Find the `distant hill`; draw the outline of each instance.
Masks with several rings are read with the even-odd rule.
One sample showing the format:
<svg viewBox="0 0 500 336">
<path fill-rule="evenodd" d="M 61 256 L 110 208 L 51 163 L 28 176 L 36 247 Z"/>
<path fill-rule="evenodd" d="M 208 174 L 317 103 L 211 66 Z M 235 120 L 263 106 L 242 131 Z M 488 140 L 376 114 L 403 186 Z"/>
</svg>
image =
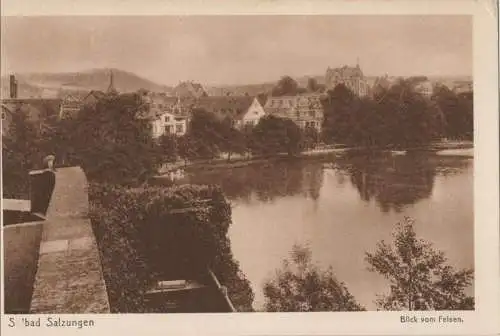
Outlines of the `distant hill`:
<svg viewBox="0 0 500 336">
<path fill-rule="evenodd" d="M 142 88 L 154 92 L 160 92 L 175 96 L 176 91 L 172 87 L 161 85 L 132 73 L 118 69 L 104 68 L 85 71 L 68 73 L 23 73 L 15 74 L 18 81 L 18 94 L 19 98 L 40 97 L 48 98 L 61 96 L 70 93 L 86 93 L 91 90 L 100 90 L 105 91 L 108 87 L 110 79 L 110 71 L 113 72 L 115 88 L 120 92 L 133 92 Z M 263 93 L 269 93 L 276 84 L 280 78 L 276 78 L 273 82 L 253 83 L 242 85 L 232 85 L 206 86 L 201 83 L 206 92 L 210 96 L 234 95 L 239 96 L 245 95 L 256 96 Z M 456 81 L 472 81 L 472 77 L 464 76 L 443 76 L 441 77 L 428 77 L 433 83 L 439 82 L 451 85 Z M 324 83 L 324 75 L 313 75 L 309 76 L 302 76 L 294 78 L 301 87 L 306 87 L 309 78 L 314 78 L 320 84 Z M 8 75 L 1 78 L 1 97 L 9 97 Z M 376 76 L 366 76 L 369 84 L 374 84 Z M 391 80 L 397 78 L 390 75 Z"/>
<path fill-rule="evenodd" d="M 114 83 L 115 88 L 120 92 L 133 92 L 142 89 L 157 92 L 171 92 L 171 87 L 166 86 L 155 83 L 130 72 L 117 69 L 94 69 L 80 72 L 62 73 L 23 73 L 15 74 L 19 84 L 18 93 L 18 97 L 37 97 L 56 96 L 62 93 L 75 92 L 87 92 L 91 90 L 100 90 L 104 91 L 108 88 L 110 80 L 110 72 L 113 71 Z M 2 93 L 2 97 L 7 97 L 9 88 L 8 77 L 6 76 L 1 79 Z"/>
</svg>

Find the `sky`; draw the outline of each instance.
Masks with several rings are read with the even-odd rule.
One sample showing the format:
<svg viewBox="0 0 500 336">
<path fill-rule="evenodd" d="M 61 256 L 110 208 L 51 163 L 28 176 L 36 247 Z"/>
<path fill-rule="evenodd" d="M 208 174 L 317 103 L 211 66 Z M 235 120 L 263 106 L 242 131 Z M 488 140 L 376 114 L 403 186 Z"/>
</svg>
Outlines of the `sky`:
<svg viewBox="0 0 500 336">
<path fill-rule="evenodd" d="M 2 17 L 2 74 L 13 72 L 56 72 L 81 71 L 96 68 L 117 68 L 135 73 L 160 84 L 175 85 L 180 81 L 193 80 L 208 85 L 248 84 L 275 81 L 284 75 L 297 76 L 323 75 L 327 68 L 359 63 L 365 75 L 380 75 L 407 76 L 416 75 L 439 76 L 472 76 L 472 18 L 468 16 L 333 16 L 275 16 L 256 15 L 252 16 L 106 16 Z"/>
</svg>

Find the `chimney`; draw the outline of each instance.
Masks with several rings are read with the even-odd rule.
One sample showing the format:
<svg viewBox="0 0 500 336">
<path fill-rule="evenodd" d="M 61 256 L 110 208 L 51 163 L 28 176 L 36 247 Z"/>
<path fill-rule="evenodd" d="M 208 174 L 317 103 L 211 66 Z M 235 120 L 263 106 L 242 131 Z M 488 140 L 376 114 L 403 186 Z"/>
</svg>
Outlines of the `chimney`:
<svg viewBox="0 0 500 336">
<path fill-rule="evenodd" d="M 16 79 L 14 75 L 10 75 L 10 98 L 12 99 L 16 99 L 18 94 L 17 92 L 18 86 L 18 84 Z"/>
</svg>

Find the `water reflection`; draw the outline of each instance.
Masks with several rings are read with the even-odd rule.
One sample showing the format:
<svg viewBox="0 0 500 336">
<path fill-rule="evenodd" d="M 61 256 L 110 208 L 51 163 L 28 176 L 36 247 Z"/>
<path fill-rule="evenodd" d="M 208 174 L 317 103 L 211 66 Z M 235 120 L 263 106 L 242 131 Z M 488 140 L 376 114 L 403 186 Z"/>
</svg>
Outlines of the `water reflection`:
<svg viewBox="0 0 500 336">
<path fill-rule="evenodd" d="M 357 191 L 361 200 L 368 203 L 374 201 L 383 212 L 395 211 L 400 213 L 406 207 L 415 204 L 421 200 L 431 197 L 433 190 L 436 174 L 448 176 L 458 173 L 472 161 L 466 158 L 448 157 L 442 157 L 426 154 L 416 154 L 395 156 L 388 154 L 373 156 L 360 156 L 346 155 L 331 159 L 292 161 L 285 160 L 273 162 L 257 163 L 238 168 L 216 169 L 205 171 L 193 171 L 188 173 L 182 183 L 205 184 L 215 184 L 220 185 L 229 199 L 247 204 L 256 201 L 268 203 L 282 197 L 301 195 L 309 199 L 318 200 L 320 196 L 320 191 L 324 183 L 324 172 L 327 170 L 335 174 L 337 185 L 341 186 L 349 181 Z"/>
<path fill-rule="evenodd" d="M 404 207 L 414 204 L 423 199 L 430 197 L 433 189 L 436 172 L 436 163 L 427 156 L 419 155 L 412 155 L 398 156 L 386 155 L 388 156 L 343 158 L 337 162 L 337 168 L 347 172 L 350 178 L 350 181 L 357 190 L 362 200 L 368 202 L 375 200 L 381 211 L 386 212 L 393 210 L 400 213 Z"/>
<path fill-rule="evenodd" d="M 198 171 L 189 173 L 186 182 L 196 184 L 216 184 L 220 185 L 229 199 L 247 203 L 251 202 L 253 198 L 261 202 L 271 202 L 280 197 L 299 195 L 315 200 L 319 198 L 320 189 L 323 183 L 323 166 L 321 162 L 288 161 L 283 161 L 269 162 L 262 164 L 254 164 L 244 167 L 229 169 L 206 171 Z"/>
</svg>

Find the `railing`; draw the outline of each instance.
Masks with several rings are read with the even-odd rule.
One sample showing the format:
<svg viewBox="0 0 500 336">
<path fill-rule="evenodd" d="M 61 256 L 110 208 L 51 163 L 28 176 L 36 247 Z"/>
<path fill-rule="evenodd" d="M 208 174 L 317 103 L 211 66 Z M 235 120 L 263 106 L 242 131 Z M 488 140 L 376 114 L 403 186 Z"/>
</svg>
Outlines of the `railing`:
<svg viewBox="0 0 500 336">
<path fill-rule="evenodd" d="M 217 278 L 211 269 L 208 269 L 208 272 L 212 280 L 215 284 L 217 290 L 219 291 L 230 310 L 230 312 L 235 312 L 237 311 L 228 296 L 226 287 L 221 285 Z"/>
</svg>

